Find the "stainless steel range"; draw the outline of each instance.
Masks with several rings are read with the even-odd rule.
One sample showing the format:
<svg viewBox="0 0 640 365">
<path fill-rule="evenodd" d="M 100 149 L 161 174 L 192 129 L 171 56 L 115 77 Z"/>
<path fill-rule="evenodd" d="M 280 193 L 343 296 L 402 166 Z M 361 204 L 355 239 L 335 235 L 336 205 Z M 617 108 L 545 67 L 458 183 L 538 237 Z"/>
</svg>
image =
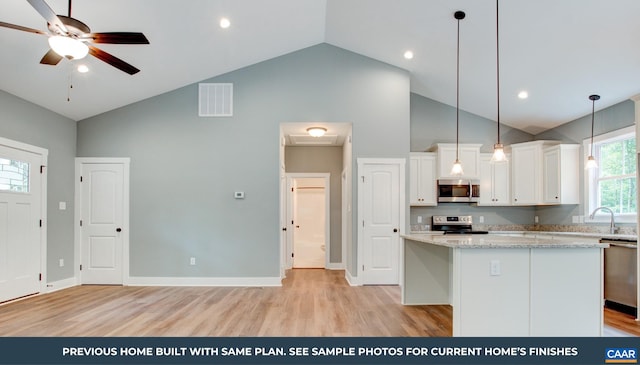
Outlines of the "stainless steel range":
<svg viewBox="0 0 640 365">
<path fill-rule="evenodd" d="M 469 215 L 465 216 L 432 216 L 432 231 L 442 231 L 446 234 L 487 234 L 488 231 L 473 230 L 472 225 L 472 216 Z"/>
</svg>

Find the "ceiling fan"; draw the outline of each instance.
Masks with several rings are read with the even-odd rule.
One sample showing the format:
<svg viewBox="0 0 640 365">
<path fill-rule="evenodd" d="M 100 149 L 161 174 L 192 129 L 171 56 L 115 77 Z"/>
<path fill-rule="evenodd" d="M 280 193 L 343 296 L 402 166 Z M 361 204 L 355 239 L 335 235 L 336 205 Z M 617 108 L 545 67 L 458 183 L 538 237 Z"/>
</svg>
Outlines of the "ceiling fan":
<svg viewBox="0 0 640 365">
<path fill-rule="evenodd" d="M 27 0 L 36 11 L 47 21 L 49 33 L 40 30 L 12 24 L 0 21 L 0 26 L 48 36 L 51 49 L 45 54 L 39 63 L 49 65 L 57 65 L 65 56 L 69 59 L 80 59 L 89 54 L 131 75 L 136 74 L 140 70 L 126 62 L 94 46 L 90 43 L 117 44 L 150 44 L 143 33 L 127 32 L 114 32 L 92 33 L 89 27 L 84 23 L 71 17 L 71 0 L 69 0 L 69 16 L 56 15 L 44 0 Z"/>
</svg>

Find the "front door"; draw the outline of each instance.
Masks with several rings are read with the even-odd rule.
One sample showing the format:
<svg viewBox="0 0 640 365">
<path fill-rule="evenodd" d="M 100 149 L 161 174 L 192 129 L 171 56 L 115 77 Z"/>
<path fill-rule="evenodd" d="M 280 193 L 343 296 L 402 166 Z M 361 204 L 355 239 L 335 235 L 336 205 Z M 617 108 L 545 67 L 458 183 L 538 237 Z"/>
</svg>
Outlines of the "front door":
<svg viewBox="0 0 640 365">
<path fill-rule="evenodd" d="M 81 245 L 81 284 L 123 284 L 125 264 L 124 260 L 125 252 L 124 243 L 127 236 L 126 228 L 125 209 L 128 205 L 125 198 L 125 172 L 128 166 L 123 163 L 81 163 L 81 188 L 81 225 L 80 229 Z"/>
<path fill-rule="evenodd" d="M 10 300 L 39 292 L 42 272 L 42 255 L 41 238 L 43 228 L 41 204 L 42 190 L 43 155 L 2 145 L 0 145 L 0 302 Z"/>
<path fill-rule="evenodd" d="M 399 285 L 400 259 L 400 238 L 401 218 L 404 187 L 404 160 L 375 161 L 366 162 L 359 159 L 358 163 L 359 171 L 359 207 L 361 242 L 358 248 L 362 250 L 361 260 L 360 281 L 363 285 Z"/>
</svg>

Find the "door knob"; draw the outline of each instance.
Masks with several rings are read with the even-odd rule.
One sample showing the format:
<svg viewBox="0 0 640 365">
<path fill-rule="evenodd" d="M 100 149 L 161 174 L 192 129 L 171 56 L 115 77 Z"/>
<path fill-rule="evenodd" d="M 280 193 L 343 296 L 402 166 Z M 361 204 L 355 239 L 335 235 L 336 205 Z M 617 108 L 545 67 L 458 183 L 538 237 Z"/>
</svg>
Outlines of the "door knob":
<svg viewBox="0 0 640 365">
<path fill-rule="evenodd" d="M 118 227 L 117 229 L 116 227 L 116 232 L 121 232 L 122 230 L 122 229 Z"/>
<path fill-rule="evenodd" d="M 394 233 L 397 233 L 398 231 L 397 227 L 396 229 L 395 227 L 393 230 Z"/>
</svg>

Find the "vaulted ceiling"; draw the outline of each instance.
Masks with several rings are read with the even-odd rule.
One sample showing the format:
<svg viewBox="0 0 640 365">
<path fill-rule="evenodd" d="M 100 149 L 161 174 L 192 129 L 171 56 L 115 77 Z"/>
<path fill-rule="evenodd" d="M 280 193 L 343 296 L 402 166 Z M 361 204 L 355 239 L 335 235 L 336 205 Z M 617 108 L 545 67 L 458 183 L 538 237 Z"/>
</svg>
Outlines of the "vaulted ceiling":
<svg viewBox="0 0 640 365">
<path fill-rule="evenodd" d="M 460 25 L 460 108 L 496 121 L 496 2 L 491 0 L 76 0 L 72 4 L 72 16 L 84 22 L 95 32 L 121 31 L 145 33 L 150 45 L 97 45 L 102 49 L 142 70 L 131 76 L 92 57 L 74 61 L 64 60 L 57 66 L 40 65 L 39 61 L 49 48 L 45 36 L 0 27 L 0 89 L 73 119 L 79 120 L 265 60 L 324 42 L 406 69 L 411 73 L 411 91 L 446 104 L 455 105 L 456 20 L 452 16 L 456 10 L 466 11 L 466 17 Z M 621 102 L 640 92 L 640 0 L 502 0 L 499 5 L 500 43 L 500 101 L 502 122 L 531 133 L 536 133 L 591 113 L 589 94 L 596 93 L 603 97 L 596 103 L 596 110 Z M 1 0 L 0 21 L 42 30 L 48 29 L 41 15 L 25 0 Z M 68 0 L 45 0 L 57 14 L 68 15 Z M 222 17 L 228 17 L 232 26 L 223 30 L 218 24 Z M 91 71 L 82 74 L 75 70 L 79 63 L 86 64 Z M 412 50 L 415 58 L 408 60 L 402 56 L 406 50 Z M 523 89 L 530 94 L 526 100 L 516 96 Z"/>
</svg>

